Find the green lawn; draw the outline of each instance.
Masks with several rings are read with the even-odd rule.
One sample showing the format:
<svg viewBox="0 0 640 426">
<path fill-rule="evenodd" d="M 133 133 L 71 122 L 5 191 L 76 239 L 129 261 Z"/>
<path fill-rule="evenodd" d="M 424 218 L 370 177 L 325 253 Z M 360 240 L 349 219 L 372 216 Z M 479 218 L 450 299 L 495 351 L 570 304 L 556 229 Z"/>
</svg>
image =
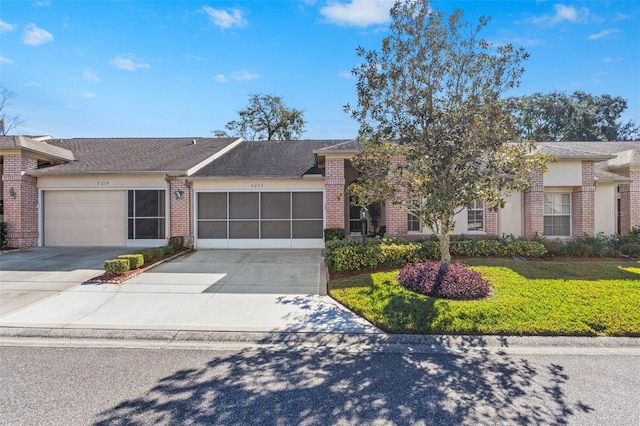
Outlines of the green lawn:
<svg viewBox="0 0 640 426">
<path fill-rule="evenodd" d="M 397 333 L 455 334 L 563 335 L 640 336 L 640 262 L 592 261 L 587 262 L 517 261 L 506 259 L 466 259 L 465 263 L 481 273 L 492 285 L 495 294 L 489 299 L 474 301 L 456 301 L 431 298 L 405 290 L 396 281 L 397 271 L 373 273 L 329 281 L 329 292 L 333 298 L 387 332 Z"/>
</svg>

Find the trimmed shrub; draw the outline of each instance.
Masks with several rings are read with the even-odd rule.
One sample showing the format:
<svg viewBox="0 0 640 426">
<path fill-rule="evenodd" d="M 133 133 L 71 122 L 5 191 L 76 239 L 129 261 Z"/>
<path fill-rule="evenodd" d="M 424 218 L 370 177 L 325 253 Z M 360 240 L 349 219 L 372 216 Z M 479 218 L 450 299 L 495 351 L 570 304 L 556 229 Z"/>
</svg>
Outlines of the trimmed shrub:
<svg viewBox="0 0 640 426">
<path fill-rule="evenodd" d="M 367 259 L 366 247 L 362 246 L 351 245 L 347 246 L 339 247 L 331 251 L 331 255 L 326 257 L 325 261 L 330 269 L 339 273 L 354 271 L 357 271 L 368 268 L 369 263 Z"/>
<path fill-rule="evenodd" d="M 144 259 L 144 263 L 147 263 L 155 257 L 156 257 L 156 249 L 152 248 L 147 248 L 139 250 L 138 251 L 137 253 L 142 255 Z"/>
<path fill-rule="evenodd" d="M 476 241 L 476 256 L 507 256 L 507 251 L 506 243 L 504 240 L 496 239 L 484 239 Z"/>
<path fill-rule="evenodd" d="M 471 257 L 476 256 L 474 245 L 474 241 L 470 240 L 453 240 L 453 238 L 450 242 L 450 246 L 449 251 L 452 256 L 458 256 Z"/>
<path fill-rule="evenodd" d="M 507 242 L 506 249 L 506 254 L 510 256 L 518 256 L 534 258 L 539 258 L 544 256 L 546 252 L 545 246 L 541 243 L 535 241 L 531 241 L 523 239 L 518 239 Z"/>
<path fill-rule="evenodd" d="M 411 263 L 402 268 L 398 276 L 398 282 L 405 288 L 411 291 L 433 297 L 460 300 L 472 300 L 486 298 L 492 294 L 492 289 L 488 282 L 476 271 L 471 270 L 468 266 L 460 263 L 451 263 L 446 274 L 440 276 L 440 262 Z"/>
<path fill-rule="evenodd" d="M 4 248 L 8 246 L 7 233 L 8 235 L 8 226 L 7 222 L 0 222 L 0 247 Z"/>
<path fill-rule="evenodd" d="M 629 233 L 622 235 L 613 235 L 610 240 L 611 249 L 614 255 L 621 256 L 640 257 L 640 227 L 635 227 Z"/>
<path fill-rule="evenodd" d="M 346 233 L 344 228 L 327 228 L 325 229 L 324 230 L 324 241 L 326 242 L 334 240 L 344 240 L 346 237 Z"/>
<path fill-rule="evenodd" d="M 134 270 L 132 269 L 137 269 L 143 266 L 144 262 L 144 256 L 141 254 L 125 254 L 127 255 L 122 255 L 118 256 L 118 259 L 124 259 L 128 261 L 129 263 L 129 269 Z"/>
<path fill-rule="evenodd" d="M 418 255 L 420 259 L 428 259 L 435 260 L 440 258 L 440 244 L 438 240 L 426 240 L 420 242 L 419 255 Z"/>
<path fill-rule="evenodd" d="M 561 250 L 562 254 L 569 256 L 584 257 L 603 257 L 612 255 L 615 251 L 610 247 L 609 238 L 602 232 L 593 236 L 585 235 L 581 237 L 577 237 L 565 243 Z"/>
<path fill-rule="evenodd" d="M 122 274 L 130 269 L 130 261 L 126 259 L 122 259 L 118 259 L 110 260 L 105 261 L 104 268 L 106 273 L 115 274 Z"/>
<path fill-rule="evenodd" d="M 184 237 L 180 236 L 174 236 L 169 238 L 168 242 L 168 246 L 172 247 L 173 251 L 177 252 L 183 249 L 184 245 Z"/>
</svg>

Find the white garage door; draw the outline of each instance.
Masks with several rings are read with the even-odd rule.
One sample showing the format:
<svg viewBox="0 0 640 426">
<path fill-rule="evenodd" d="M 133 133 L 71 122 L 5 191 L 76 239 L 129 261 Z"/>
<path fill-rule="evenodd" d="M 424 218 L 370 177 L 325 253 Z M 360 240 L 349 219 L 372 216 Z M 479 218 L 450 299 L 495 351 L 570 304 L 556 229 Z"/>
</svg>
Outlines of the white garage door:
<svg viewBox="0 0 640 426">
<path fill-rule="evenodd" d="M 324 199 L 323 192 L 267 192 L 198 192 L 197 197 L 197 248 L 324 248 L 323 234 L 324 216 Z"/>
<path fill-rule="evenodd" d="M 126 200 L 124 191 L 44 191 L 44 246 L 87 246 L 98 245 L 113 246 L 126 245 Z"/>
</svg>

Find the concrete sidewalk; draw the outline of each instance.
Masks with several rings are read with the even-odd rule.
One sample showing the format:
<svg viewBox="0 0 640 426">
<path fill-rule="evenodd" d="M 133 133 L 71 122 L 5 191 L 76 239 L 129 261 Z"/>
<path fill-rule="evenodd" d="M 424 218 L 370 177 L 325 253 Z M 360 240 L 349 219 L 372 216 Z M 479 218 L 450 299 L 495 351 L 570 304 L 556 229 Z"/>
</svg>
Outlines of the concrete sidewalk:
<svg viewBox="0 0 640 426">
<path fill-rule="evenodd" d="M 161 265 L 122 284 L 80 284 L 41 301 L 0 316 L 0 327 L 62 328 L 196 331 L 200 330 L 215 331 L 369 333 L 381 333 L 378 329 L 346 309 L 329 297 L 320 295 L 322 261 L 320 250 L 235 250 L 231 251 L 198 251 L 177 260 Z"/>
</svg>

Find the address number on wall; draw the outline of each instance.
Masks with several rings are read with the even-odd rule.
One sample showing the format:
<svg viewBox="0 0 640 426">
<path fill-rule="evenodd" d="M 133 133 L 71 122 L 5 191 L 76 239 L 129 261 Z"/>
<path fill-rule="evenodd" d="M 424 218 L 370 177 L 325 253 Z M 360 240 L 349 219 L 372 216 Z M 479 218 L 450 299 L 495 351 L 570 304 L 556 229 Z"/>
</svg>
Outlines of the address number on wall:
<svg viewBox="0 0 640 426">
<path fill-rule="evenodd" d="M 108 181 L 97 181 L 97 186 L 108 186 L 110 182 Z"/>
<path fill-rule="evenodd" d="M 249 186 L 252 188 L 260 188 L 264 187 L 264 184 L 260 183 L 253 183 Z"/>
</svg>

